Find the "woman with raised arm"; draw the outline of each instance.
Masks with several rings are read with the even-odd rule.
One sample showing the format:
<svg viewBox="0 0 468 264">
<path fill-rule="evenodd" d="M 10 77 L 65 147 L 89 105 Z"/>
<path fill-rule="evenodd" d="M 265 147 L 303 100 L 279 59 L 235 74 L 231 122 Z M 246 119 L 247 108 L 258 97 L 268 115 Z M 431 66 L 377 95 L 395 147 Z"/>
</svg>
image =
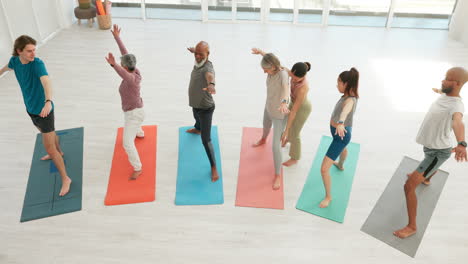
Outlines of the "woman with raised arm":
<svg viewBox="0 0 468 264">
<path fill-rule="evenodd" d="M 140 72 L 136 67 L 136 58 L 133 54 L 129 54 L 120 37 L 120 33 L 121 29 L 115 23 L 111 31 L 118 45 L 122 55 L 120 65 L 116 64 L 115 58 L 110 52 L 106 58 L 106 60 L 122 79 L 119 89 L 124 117 L 123 146 L 128 156 L 129 161 L 134 170 L 130 176 L 129 180 L 136 180 L 142 173 L 142 164 L 134 142 L 136 137 L 140 138 L 144 137 L 144 132 L 141 127 L 143 121 L 145 116 L 142 99 L 140 95 L 140 87 L 141 77 Z"/>
<path fill-rule="evenodd" d="M 263 70 L 267 75 L 266 86 L 267 84 L 267 96 L 263 119 L 263 134 L 261 139 L 252 146 L 255 147 L 265 144 L 272 125 L 273 127 L 273 141 L 272 145 L 274 161 L 275 173 L 273 183 L 273 189 L 278 190 L 281 186 L 281 166 L 282 162 L 281 145 L 281 137 L 285 127 L 287 118 L 290 92 L 288 85 L 289 80 L 287 71 L 282 67 L 278 58 L 273 53 L 266 53 L 259 49 L 253 48 L 251 53 L 262 55 L 261 66 Z"/>
</svg>

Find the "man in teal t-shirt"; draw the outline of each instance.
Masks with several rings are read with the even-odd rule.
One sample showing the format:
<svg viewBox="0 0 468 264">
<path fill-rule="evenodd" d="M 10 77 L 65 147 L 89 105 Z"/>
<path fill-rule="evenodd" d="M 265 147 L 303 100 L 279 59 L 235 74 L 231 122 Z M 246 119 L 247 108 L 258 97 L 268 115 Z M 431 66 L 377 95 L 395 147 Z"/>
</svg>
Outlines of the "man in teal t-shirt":
<svg viewBox="0 0 468 264">
<path fill-rule="evenodd" d="M 47 160 L 52 159 L 58 170 L 61 176 L 62 182 L 62 187 L 59 195 L 63 196 L 69 192 L 71 181 L 67 174 L 62 156 L 63 154 L 60 148 L 59 139 L 55 132 L 54 121 L 54 108 L 52 100 L 52 91 L 50 82 L 44 62 L 35 56 L 36 46 L 36 41 L 32 38 L 23 34 L 15 40 L 13 54 L 7 66 L 0 69 L 0 75 L 7 71 L 13 70 L 21 89 L 26 110 L 32 121 L 42 134 L 44 146 L 48 154 L 40 159 Z"/>
</svg>

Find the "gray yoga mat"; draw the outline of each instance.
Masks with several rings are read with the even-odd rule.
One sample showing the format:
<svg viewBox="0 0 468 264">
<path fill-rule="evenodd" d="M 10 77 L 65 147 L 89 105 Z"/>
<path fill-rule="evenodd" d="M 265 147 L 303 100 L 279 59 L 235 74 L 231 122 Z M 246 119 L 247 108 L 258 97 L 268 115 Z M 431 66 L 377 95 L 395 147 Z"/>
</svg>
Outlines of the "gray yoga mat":
<svg viewBox="0 0 468 264">
<path fill-rule="evenodd" d="M 416 194 L 418 199 L 417 220 L 418 229 L 416 234 L 405 239 L 401 239 L 393 235 L 393 232 L 407 225 L 408 220 L 405 195 L 404 194 L 404 185 L 407 179 L 407 174 L 415 170 L 420 162 L 408 157 L 404 157 L 389 183 L 362 227 L 361 230 L 371 236 L 408 255 L 414 257 L 423 238 L 424 234 L 437 203 L 448 176 L 447 172 L 440 170 L 432 177 L 430 186 L 427 186 L 422 184 L 416 188 Z"/>
</svg>

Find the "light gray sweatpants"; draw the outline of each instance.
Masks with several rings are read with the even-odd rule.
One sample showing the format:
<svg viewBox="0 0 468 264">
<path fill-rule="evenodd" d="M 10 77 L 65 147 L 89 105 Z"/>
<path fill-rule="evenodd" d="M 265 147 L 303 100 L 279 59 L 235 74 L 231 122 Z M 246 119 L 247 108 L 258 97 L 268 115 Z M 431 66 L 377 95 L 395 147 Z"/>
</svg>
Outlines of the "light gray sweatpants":
<svg viewBox="0 0 468 264">
<path fill-rule="evenodd" d="M 273 138 L 272 147 L 274 162 L 275 170 L 275 174 L 278 175 L 281 173 L 282 160 L 281 145 L 281 137 L 284 131 L 285 127 L 287 123 L 287 118 L 281 119 L 272 118 L 269 114 L 265 108 L 264 112 L 263 123 L 263 138 L 267 138 L 268 135 L 273 124 Z"/>
</svg>

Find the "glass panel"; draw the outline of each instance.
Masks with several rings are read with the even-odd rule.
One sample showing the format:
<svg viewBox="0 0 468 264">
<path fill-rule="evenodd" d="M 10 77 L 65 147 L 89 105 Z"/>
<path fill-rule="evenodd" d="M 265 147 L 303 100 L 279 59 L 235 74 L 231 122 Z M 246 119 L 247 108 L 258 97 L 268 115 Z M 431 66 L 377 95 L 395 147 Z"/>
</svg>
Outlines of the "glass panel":
<svg viewBox="0 0 468 264">
<path fill-rule="evenodd" d="M 269 20 L 272 21 L 292 22 L 293 21 L 294 1 L 295 0 L 270 0 L 270 7 Z"/>
<path fill-rule="evenodd" d="M 298 11 L 298 23 L 316 23 L 320 24 L 322 22 L 323 6 L 323 1 L 325 0 L 299 0 Z"/>
<path fill-rule="evenodd" d="M 260 21 L 261 19 L 261 0 L 237 0 L 237 14 L 236 19 L 239 20 L 247 20 Z"/>
<path fill-rule="evenodd" d="M 450 17 L 453 11 L 456 0 L 408 0 L 404 1 L 397 1 L 394 12 L 394 15 L 391 27 L 414 28 L 448 29 Z"/>
<path fill-rule="evenodd" d="M 385 27 L 391 2 L 391 0 L 332 0 L 331 3 L 329 19 L 329 25 L 363 26 Z"/>
<path fill-rule="evenodd" d="M 112 3 L 112 10 L 111 12 L 113 17 L 135 18 L 141 18 L 142 13 L 141 12 L 141 0 L 114 0 L 116 1 L 111 1 Z"/>
<path fill-rule="evenodd" d="M 165 19 L 188 20 L 202 20 L 201 9 L 201 0 L 145 0 L 146 12 L 147 18 Z"/>
<path fill-rule="evenodd" d="M 232 0 L 208 0 L 208 19 L 211 20 L 232 20 Z"/>
</svg>

